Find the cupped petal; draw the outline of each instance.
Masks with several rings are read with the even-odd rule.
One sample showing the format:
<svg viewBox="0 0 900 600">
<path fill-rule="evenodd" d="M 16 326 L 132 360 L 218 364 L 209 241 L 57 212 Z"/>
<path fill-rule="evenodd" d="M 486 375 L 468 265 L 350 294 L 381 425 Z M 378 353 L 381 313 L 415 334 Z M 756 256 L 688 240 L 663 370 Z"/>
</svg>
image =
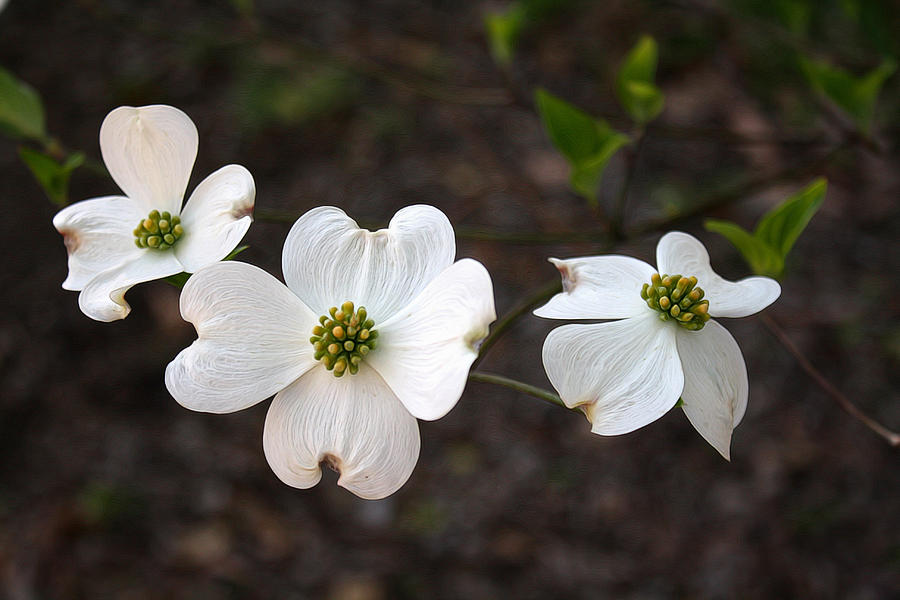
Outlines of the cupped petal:
<svg viewBox="0 0 900 600">
<path fill-rule="evenodd" d="M 179 214 L 190 175 L 198 150 L 198 132 L 190 118 L 179 109 L 164 104 L 140 107 L 119 107 L 110 112 L 104 120 L 100 132 L 100 145 L 103 159 L 112 177 L 126 195 L 141 206 L 145 215 L 154 209 Z"/>
<path fill-rule="evenodd" d="M 129 314 L 131 309 L 124 296 L 131 287 L 139 283 L 159 279 L 182 272 L 183 268 L 172 252 L 147 249 L 143 249 L 137 258 L 106 271 L 101 272 L 86 284 L 79 295 L 79 306 L 83 313 L 91 318 L 99 321 L 108 322 L 125 318 Z"/>
<path fill-rule="evenodd" d="M 394 215 L 388 228 L 372 232 L 361 228 L 340 209 L 333 207 L 320 207 L 310 210 L 298 219 L 287 236 L 283 252 L 283 270 L 286 284 L 313 310 L 325 314 L 330 307 L 337 306 L 348 300 L 365 307 L 377 326 L 406 305 L 422 291 L 426 285 L 453 262 L 455 255 L 455 240 L 453 228 L 444 214 L 432 206 L 417 205 L 403 208 Z"/>
<path fill-rule="evenodd" d="M 61 286 L 65 289 L 77 291 L 83 289 L 98 274 L 138 258 L 144 251 L 136 246 L 133 231 L 145 216 L 135 203 L 124 197 L 101 197 L 75 203 L 58 212 L 53 219 L 54 226 L 63 236 L 68 255 L 68 276 Z"/>
<path fill-rule="evenodd" d="M 558 268 L 562 278 L 563 291 L 552 298 L 548 303 L 534 311 L 535 316 L 559 319 L 617 319 L 635 316 L 650 309 L 640 295 L 643 283 L 650 283 L 650 278 L 656 271 L 652 266 L 632 257 L 615 255 L 576 258 L 564 260 L 553 258 L 548 259 Z"/>
<path fill-rule="evenodd" d="M 684 372 L 683 410 L 691 423 L 704 439 L 729 461 L 732 431 L 742 419 L 746 409 L 749 390 L 746 367 L 738 344 L 726 329 L 711 319 L 702 329 L 697 331 L 679 330 L 676 335 L 678 350 Z"/>
<path fill-rule="evenodd" d="M 247 169 L 239 165 L 228 165 L 211 174 L 199 184 L 191 195 L 182 212 L 181 217 L 184 234 L 174 247 L 176 254 L 187 272 L 195 272 L 201 268 L 222 260 L 236 247 L 251 225 L 255 196 L 255 184 L 252 176 Z"/>
<path fill-rule="evenodd" d="M 238 262 L 222 262 L 203 269 L 189 279 L 182 292 L 180 303 L 182 317 L 196 327 L 198 338 L 166 367 L 165 380 L 170 394 L 183 406 L 196 411 L 216 413 L 229 413 L 247 408 L 284 389 L 316 364 L 309 339 L 317 318 L 294 294 L 275 278 L 255 266 Z"/>
<path fill-rule="evenodd" d="M 418 459 L 420 443 L 417 421 L 405 408 L 375 371 L 363 363 L 357 374 L 337 378 L 323 367 L 313 369 L 275 397 L 269 409 L 265 424 L 263 440 L 265 455 L 273 471 L 287 485 L 304 489 L 316 485 L 321 477 L 320 463 L 324 462 L 341 473 L 337 483 L 364 499 L 381 499 L 397 491 L 409 478 Z"/>
<path fill-rule="evenodd" d="M 658 419 L 675 405 L 682 391 L 684 380 L 676 346 L 674 324 L 662 322 L 649 310 L 646 314 L 617 321 L 587 325 L 577 324 L 565 325 L 550 332 L 543 345 L 543 363 L 549 379 L 565 404 L 572 409 L 581 405 L 592 425 L 592 432 L 602 435 L 617 435 L 633 431 Z"/>
<path fill-rule="evenodd" d="M 781 288 L 777 281 L 766 277 L 749 277 L 736 282 L 725 280 L 712 270 L 708 253 L 702 243 L 691 235 L 681 232 L 671 232 L 662 237 L 657 247 L 657 265 L 661 274 L 695 276 L 698 281 L 698 286 L 705 291 L 705 298 L 709 300 L 709 314 L 714 317 L 745 317 L 760 311 L 771 304 L 780 296 Z"/>
<path fill-rule="evenodd" d="M 420 419 L 434 420 L 443 416 L 453 408 L 464 390 L 470 366 L 477 356 L 480 343 L 488 335 L 489 325 L 496 319 L 491 278 L 482 264 L 472 259 L 462 259 L 449 267 L 437 277 L 407 306 L 376 328 L 378 335 L 378 346 L 366 357 L 365 362 L 374 367 L 412 415 Z"/>
</svg>

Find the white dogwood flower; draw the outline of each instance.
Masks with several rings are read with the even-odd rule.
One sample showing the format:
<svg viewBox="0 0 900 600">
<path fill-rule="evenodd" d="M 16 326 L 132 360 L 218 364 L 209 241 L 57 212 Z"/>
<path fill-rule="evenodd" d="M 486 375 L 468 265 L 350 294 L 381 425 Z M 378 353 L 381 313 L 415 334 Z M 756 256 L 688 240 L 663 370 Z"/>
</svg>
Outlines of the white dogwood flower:
<svg viewBox="0 0 900 600">
<path fill-rule="evenodd" d="M 361 228 L 339 208 L 319 207 L 298 218 L 287 237 L 283 251 L 283 269 L 286 286 L 260 268 L 237 262 L 218 263 L 195 274 L 184 287 L 181 298 L 181 315 L 195 326 L 199 338 L 175 358 L 166 368 L 166 385 L 175 400 L 191 410 L 225 414 L 247 408 L 274 394 L 264 428 L 264 451 L 271 468 L 285 484 L 305 489 L 319 483 L 323 461 L 340 473 L 338 484 L 363 498 L 376 499 L 390 495 L 405 483 L 417 462 L 420 445 L 417 419 L 434 420 L 444 416 L 459 400 L 478 347 L 495 316 L 491 279 L 484 266 L 472 259 L 455 260 L 454 230 L 441 210 L 419 204 L 402 209 L 393 217 L 388 228 L 372 232 Z"/>
<path fill-rule="evenodd" d="M 658 419 L 682 399 L 684 412 L 697 431 L 728 460 L 732 433 L 744 415 L 748 393 L 747 370 L 740 349 L 728 331 L 709 317 L 745 317 L 764 309 L 780 296 L 780 285 L 767 277 L 750 277 L 737 282 L 726 281 L 712 270 L 706 249 L 696 238 L 681 232 L 669 232 L 657 245 L 657 269 L 635 258 L 617 255 L 576 258 L 566 260 L 550 259 L 562 275 L 564 290 L 534 312 L 540 317 L 560 319 L 620 319 L 596 324 L 569 324 L 553 330 L 545 340 L 542 353 L 545 371 L 565 404 L 570 408 L 581 407 L 591 423 L 594 434 L 615 435 L 631 432 Z"/>
<path fill-rule="evenodd" d="M 66 290 L 80 291 L 79 306 L 86 315 L 98 321 L 110 321 L 125 318 L 131 310 L 123 295 L 133 285 L 183 272 L 192 272 L 223 259 L 235 248 L 250 226 L 256 186 L 251 175 L 242 165 L 228 165 L 211 174 L 198 185 L 182 209 L 182 202 L 198 149 L 198 131 L 186 114 L 172 106 L 156 105 L 142 107 L 119 107 L 108 114 L 100 128 L 100 147 L 107 170 L 125 195 L 95 198 L 76 203 L 61 210 L 53 219 L 54 226 L 63 235 L 68 254 L 68 276 L 61 286 Z"/>
</svg>

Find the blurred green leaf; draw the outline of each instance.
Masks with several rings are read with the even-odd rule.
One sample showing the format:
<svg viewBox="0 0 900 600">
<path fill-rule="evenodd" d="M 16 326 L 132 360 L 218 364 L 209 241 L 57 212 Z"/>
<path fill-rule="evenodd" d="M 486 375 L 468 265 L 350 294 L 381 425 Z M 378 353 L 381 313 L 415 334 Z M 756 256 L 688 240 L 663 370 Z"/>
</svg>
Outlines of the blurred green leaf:
<svg viewBox="0 0 900 600">
<path fill-rule="evenodd" d="M 871 128 L 878 96 L 886 80 L 896 71 L 897 63 L 886 57 L 879 66 L 864 76 L 857 77 L 840 68 L 824 62 L 800 57 L 801 69 L 814 90 L 826 97 L 852 117 L 862 133 L 869 133 Z"/>
<path fill-rule="evenodd" d="M 536 94 L 536 103 L 540 117 L 555 147 L 565 156 L 571 167 L 570 182 L 575 191 L 588 199 L 594 207 L 597 203 L 597 190 L 604 170 L 610 158 L 624 145 L 630 141 L 629 137 L 614 130 L 603 120 L 594 118 L 574 106 L 542 89 L 537 89 Z"/>
<path fill-rule="evenodd" d="M 19 148 L 19 156 L 27 166 L 50 200 L 59 207 L 65 206 L 68 202 L 68 190 L 71 173 L 84 163 L 85 157 L 82 153 L 73 153 L 62 163 L 39 151 L 24 146 Z"/>
<path fill-rule="evenodd" d="M 13 137 L 43 141 L 46 137 L 44 112 L 40 96 L 35 90 L 4 69 L 0 68 L 0 132 Z"/>
<path fill-rule="evenodd" d="M 772 248 L 778 251 L 781 257 L 785 259 L 799 236 L 819 209 L 824 199 L 827 187 L 827 182 L 824 178 L 820 178 L 770 211 L 761 219 L 753 235 L 768 244 Z"/>
<path fill-rule="evenodd" d="M 619 100 L 631 117 L 639 124 L 644 124 L 656 118 L 662 110 L 664 105 L 664 96 L 654 83 L 658 59 L 658 51 L 656 42 L 652 37 L 644 35 L 638 42 L 627 54 L 619 71 L 616 82 L 616 92 Z"/>
<path fill-rule="evenodd" d="M 727 238 L 740 252 L 755 274 L 779 278 L 784 268 L 784 262 L 781 256 L 769 245 L 741 227 L 731 222 L 712 219 L 708 219 L 703 223 L 706 229 L 720 234 Z"/>
<path fill-rule="evenodd" d="M 484 20 L 485 29 L 492 57 L 500 65 L 507 66 L 512 62 L 517 44 L 525 23 L 525 14 L 519 3 L 513 3 L 505 12 L 488 14 Z"/>
</svg>

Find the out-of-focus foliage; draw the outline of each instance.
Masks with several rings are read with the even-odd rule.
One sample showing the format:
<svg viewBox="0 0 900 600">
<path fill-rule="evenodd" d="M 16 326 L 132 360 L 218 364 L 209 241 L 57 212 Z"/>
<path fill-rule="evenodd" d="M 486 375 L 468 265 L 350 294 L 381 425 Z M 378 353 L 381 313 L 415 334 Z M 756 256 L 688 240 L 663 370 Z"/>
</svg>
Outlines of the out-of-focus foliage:
<svg viewBox="0 0 900 600">
<path fill-rule="evenodd" d="M 656 118 L 662 110 L 664 105 L 664 95 L 654 83 L 658 59 L 658 51 L 656 42 L 652 37 L 644 35 L 626 56 L 620 68 L 616 81 L 616 92 L 619 100 L 629 114 L 637 123 L 642 125 Z"/>
<path fill-rule="evenodd" d="M 497 63 L 503 66 L 508 66 L 512 61 L 521 36 L 529 29 L 534 27 L 571 6 L 576 0 L 515 0 L 504 11 L 491 13 L 485 16 L 484 21 L 485 31 L 492 56 Z"/>
<path fill-rule="evenodd" d="M 50 200 L 56 205 L 62 207 L 68 203 L 68 196 L 69 180 L 73 171 L 84 163 L 86 157 L 81 153 L 74 153 L 70 155 L 61 163 L 45 153 L 24 146 L 19 148 L 19 156 L 27 166 Z"/>
<path fill-rule="evenodd" d="M 810 84 L 818 93 L 822 94 L 852 117 L 861 131 L 866 133 L 870 131 L 878 97 L 884 83 L 896 70 L 896 63 L 891 59 L 884 59 L 880 65 L 865 75 L 857 77 L 840 68 L 826 62 L 801 58 L 801 67 Z"/>
<path fill-rule="evenodd" d="M 804 189 L 787 199 L 764 215 L 752 234 L 732 222 L 710 219 L 705 221 L 706 229 L 720 234 L 727 238 L 741 253 L 755 274 L 779 278 L 783 273 L 786 259 L 795 242 L 820 207 L 825 197 L 827 183 L 825 179 L 818 179 Z"/>
<path fill-rule="evenodd" d="M 21 139 L 44 140 L 46 136 L 44 110 L 39 94 L 32 88 L 4 69 L 0 68 L 0 132 L 13 137 Z"/>
<path fill-rule="evenodd" d="M 606 121 L 594 118 L 563 100 L 542 89 L 536 91 L 536 103 L 540 117 L 554 145 L 566 158 L 571 168 L 570 183 L 575 192 L 587 199 L 592 206 L 597 206 L 597 189 L 608 161 L 621 147 L 630 141 L 629 137 L 612 129 Z"/>
</svg>

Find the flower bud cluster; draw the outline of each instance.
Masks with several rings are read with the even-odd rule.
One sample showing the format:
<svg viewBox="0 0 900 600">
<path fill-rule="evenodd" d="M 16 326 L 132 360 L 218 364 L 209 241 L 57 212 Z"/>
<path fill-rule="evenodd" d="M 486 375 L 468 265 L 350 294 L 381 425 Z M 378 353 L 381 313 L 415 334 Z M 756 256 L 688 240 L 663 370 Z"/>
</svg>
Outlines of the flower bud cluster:
<svg viewBox="0 0 900 600">
<path fill-rule="evenodd" d="M 658 311 L 661 320 L 674 320 L 677 324 L 686 329 L 695 331 L 702 329 L 710 317 L 708 310 L 709 301 L 703 299 L 704 291 L 697 286 L 698 281 L 696 277 L 684 277 L 680 275 L 661 275 L 656 273 L 651 276 L 651 283 L 646 283 L 642 285 L 641 296 L 651 308 Z"/>
<path fill-rule="evenodd" d="M 356 374 L 363 359 L 370 351 L 375 349 L 378 333 L 373 329 L 374 321 L 368 317 L 366 309 L 360 306 L 354 313 L 354 302 L 347 301 L 342 304 L 340 308 L 331 307 L 329 311 L 330 318 L 326 314 L 320 317 L 319 324 L 313 328 L 313 336 L 309 338 L 314 348 L 314 358 L 322 362 L 337 378 L 347 373 Z"/>
<path fill-rule="evenodd" d="M 147 218 L 141 221 L 133 231 L 135 238 L 135 244 L 140 248 L 149 248 L 163 250 L 172 247 L 184 233 L 180 217 L 171 215 L 168 211 L 161 212 L 154 210 L 149 213 Z"/>
</svg>

